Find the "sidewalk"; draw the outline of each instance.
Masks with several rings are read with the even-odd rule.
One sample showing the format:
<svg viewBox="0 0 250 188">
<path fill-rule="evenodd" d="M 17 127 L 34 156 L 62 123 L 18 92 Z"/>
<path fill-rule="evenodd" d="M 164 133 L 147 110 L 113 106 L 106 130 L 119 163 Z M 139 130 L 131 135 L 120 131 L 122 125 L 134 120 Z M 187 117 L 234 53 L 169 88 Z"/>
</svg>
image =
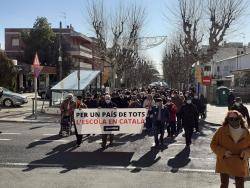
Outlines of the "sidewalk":
<svg viewBox="0 0 250 188">
<path fill-rule="evenodd" d="M 29 102 L 19 107 L 15 107 L 7 108 L 2 107 L 0 111 L 0 122 L 14 122 L 33 123 L 56 123 L 60 122 L 60 115 L 54 115 L 43 113 L 42 112 L 42 105 L 43 107 L 44 108 L 49 106 L 49 105 L 48 101 L 45 101 L 43 105 L 43 101 L 38 101 L 37 118 L 32 114 L 32 102 L 31 98 L 33 97 L 33 93 L 26 93 L 28 98 L 29 98 Z"/>
</svg>

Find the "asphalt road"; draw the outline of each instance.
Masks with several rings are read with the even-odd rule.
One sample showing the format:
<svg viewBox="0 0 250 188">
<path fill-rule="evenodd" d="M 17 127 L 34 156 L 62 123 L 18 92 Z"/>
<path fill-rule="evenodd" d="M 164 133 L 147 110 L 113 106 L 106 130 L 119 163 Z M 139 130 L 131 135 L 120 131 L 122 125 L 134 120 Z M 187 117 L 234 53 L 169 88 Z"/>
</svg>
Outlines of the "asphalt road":
<svg viewBox="0 0 250 188">
<path fill-rule="evenodd" d="M 57 136 L 59 129 L 59 124 L 45 123 L 41 124 L 21 123 L 0 123 L 0 157 L 0 187 L 104 187 L 186 187 L 190 188 L 203 187 L 219 187 L 219 177 L 214 173 L 215 161 L 215 156 L 211 151 L 209 145 L 213 134 L 218 127 L 215 122 L 222 121 L 225 113 L 225 109 L 219 108 L 215 111 L 213 106 L 213 112 L 209 112 L 208 119 L 210 123 L 204 122 L 200 122 L 202 133 L 193 135 L 193 143 L 189 149 L 185 147 L 185 140 L 181 133 L 176 139 L 171 139 L 165 138 L 165 147 L 161 150 L 152 149 L 153 141 L 153 136 L 144 134 L 138 135 L 116 135 L 114 146 L 103 151 L 100 144 L 101 140 L 99 135 L 84 138 L 81 147 L 75 147 L 75 136 L 61 138 Z M 250 186 L 248 181 L 246 187 Z"/>
</svg>

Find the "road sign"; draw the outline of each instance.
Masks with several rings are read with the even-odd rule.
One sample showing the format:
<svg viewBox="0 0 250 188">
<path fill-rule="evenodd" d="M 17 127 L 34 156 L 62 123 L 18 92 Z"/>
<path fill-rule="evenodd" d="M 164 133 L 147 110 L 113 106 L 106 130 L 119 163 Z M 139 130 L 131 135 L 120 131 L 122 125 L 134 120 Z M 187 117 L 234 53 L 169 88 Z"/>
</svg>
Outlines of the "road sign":
<svg viewBox="0 0 250 188">
<path fill-rule="evenodd" d="M 39 59 L 37 54 L 36 52 L 35 57 L 33 63 L 32 67 L 33 65 L 33 74 L 35 78 L 39 78 L 38 77 L 40 73 L 43 68 L 43 66 L 40 66 L 40 64 Z"/>
<path fill-rule="evenodd" d="M 203 84 L 208 86 L 211 85 L 212 80 L 211 76 L 205 76 L 202 78 L 202 82 Z"/>
</svg>

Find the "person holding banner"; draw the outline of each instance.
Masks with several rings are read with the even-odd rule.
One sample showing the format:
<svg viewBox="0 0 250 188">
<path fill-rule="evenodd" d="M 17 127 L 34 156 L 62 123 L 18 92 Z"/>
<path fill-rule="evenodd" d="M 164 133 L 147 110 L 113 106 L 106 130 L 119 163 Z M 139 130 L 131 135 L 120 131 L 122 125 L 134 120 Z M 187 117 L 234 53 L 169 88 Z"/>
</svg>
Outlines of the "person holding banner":
<svg viewBox="0 0 250 188">
<path fill-rule="evenodd" d="M 160 143 L 163 147 L 164 143 L 163 144 L 164 133 L 164 128 L 165 124 L 169 122 L 169 112 L 166 106 L 163 105 L 163 101 L 162 98 L 157 98 L 156 101 L 156 106 L 153 107 L 151 112 L 153 116 L 153 127 L 154 131 L 155 147 L 158 148 L 159 146 L 159 140 L 158 136 L 160 133 Z"/>
<path fill-rule="evenodd" d="M 77 96 L 76 107 L 78 109 L 86 109 L 87 107 L 87 105 L 82 102 L 82 96 Z M 76 137 L 77 141 L 76 139 L 77 147 L 79 147 L 81 145 L 83 136 L 82 134 L 78 134 L 77 129 L 75 123 L 74 125 L 75 129 L 75 133 Z"/>
<path fill-rule="evenodd" d="M 105 102 L 101 104 L 100 108 L 116 108 L 117 106 L 116 104 L 111 101 L 111 96 L 107 94 L 106 96 L 105 94 Z M 108 135 L 110 140 L 110 145 L 114 144 L 113 143 L 113 139 L 114 135 L 112 134 L 103 134 L 102 137 L 102 148 L 105 149 L 106 147 L 107 141 Z"/>
</svg>

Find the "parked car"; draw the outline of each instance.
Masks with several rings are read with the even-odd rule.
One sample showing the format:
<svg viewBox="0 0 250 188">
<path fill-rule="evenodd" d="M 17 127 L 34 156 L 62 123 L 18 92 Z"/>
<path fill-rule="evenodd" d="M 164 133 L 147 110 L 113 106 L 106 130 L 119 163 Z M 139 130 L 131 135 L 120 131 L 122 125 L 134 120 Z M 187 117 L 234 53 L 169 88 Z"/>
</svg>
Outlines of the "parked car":
<svg viewBox="0 0 250 188">
<path fill-rule="evenodd" d="M 26 97 L 22 95 L 11 91 L 3 87 L 0 87 L 0 90 L 4 91 L 3 92 L 2 97 L 0 99 L 0 103 L 5 106 L 8 107 L 15 106 L 19 106 L 23 104 L 28 103 L 28 101 L 27 97 Z"/>
</svg>

